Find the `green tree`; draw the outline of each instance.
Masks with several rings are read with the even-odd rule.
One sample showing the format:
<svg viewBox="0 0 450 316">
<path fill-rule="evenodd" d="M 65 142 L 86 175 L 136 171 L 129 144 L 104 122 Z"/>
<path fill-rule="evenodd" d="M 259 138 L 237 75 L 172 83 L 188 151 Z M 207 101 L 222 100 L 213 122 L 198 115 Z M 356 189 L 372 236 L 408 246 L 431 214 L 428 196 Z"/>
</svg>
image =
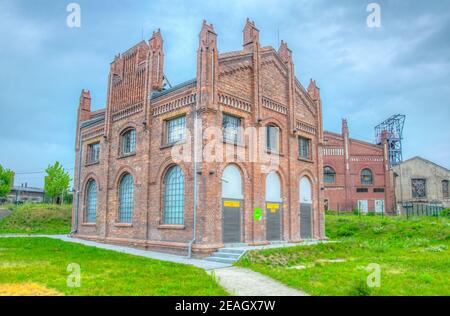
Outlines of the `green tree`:
<svg viewBox="0 0 450 316">
<path fill-rule="evenodd" d="M 69 174 L 58 161 L 53 165 L 51 165 L 45 170 L 47 174 L 45 178 L 45 182 L 44 189 L 47 196 L 51 198 L 52 203 L 57 202 L 62 203 L 64 195 L 65 195 L 69 188 L 70 183 L 71 179 Z"/>
<path fill-rule="evenodd" d="M 10 170 L 5 168 L 4 169 L 2 165 L 0 165 L 0 198 L 2 197 L 6 197 L 7 195 L 10 191 L 13 184 L 13 177 L 14 173 Z"/>
</svg>

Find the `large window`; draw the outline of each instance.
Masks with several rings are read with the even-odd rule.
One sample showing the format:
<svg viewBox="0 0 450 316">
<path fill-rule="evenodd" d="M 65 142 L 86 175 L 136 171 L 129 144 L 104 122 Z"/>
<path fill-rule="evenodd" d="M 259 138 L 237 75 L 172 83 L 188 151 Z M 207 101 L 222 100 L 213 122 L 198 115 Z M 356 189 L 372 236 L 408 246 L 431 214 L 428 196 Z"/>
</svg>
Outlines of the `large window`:
<svg viewBox="0 0 450 316">
<path fill-rule="evenodd" d="M 333 168 L 332 168 L 328 166 L 324 167 L 324 182 L 327 183 L 335 183 L 336 181 L 336 174 Z"/>
<path fill-rule="evenodd" d="M 118 219 L 120 223 L 132 223 L 132 217 L 134 205 L 134 188 L 133 177 L 129 174 L 125 174 L 121 179 L 119 186 L 119 214 Z"/>
<path fill-rule="evenodd" d="M 164 179 L 164 224 L 173 224 L 180 225 L 184 224 L 184 176 L 182 171 L 179 166 L 172 166 L 167 172 Z"/>
<path fill-rule="evenodd" d="M 172 144 L 184 140 L 186 135 L 186 116 L 182 116 L 177 118 L 169 120 L 166 122 L 167 144 Z"/>
<path fill-rule="evenodd" d="M 448 180 L 444 180 L 443 182 L 442 180 L 442 187 L 443 197 L 444 199 L 448 199 L 449 197 L 449 182 Z"/>
<path fill-rule="evenodd" d="M 266 149 L 272 152 L 279 152 L 280 134 L 280 128 L 274 125 L 268 125 L 266 128 Z"/>
<path fill-rule="evenodd" d="M 97 186 L 95 181 L 91 179 L 88 183 L 86 189 L 86 202 L 85 217 L 85 221 L 88 223 L 95 223 L 96 221 L 96 217 L 97 195 Z"/>
<path fill-rule="evenodd" d="M 135 129 L 131 129 L 122 134 L 121 140 L 122 139 L 121 151 L 122 155 L 129 155 L 135 153 L 136 147 L 136 131 Z"/>
<path fill-rule="evenodd" d="M 373 184 L 373 175 L 371 170 L 369 169 L 363 169 L 361 172 L 361 184 L 365 185 L 369 185 Z"/>
<path fill-rule="evenodd" d="M 414 198 L 426 198 L 427 194 L 426 193 L 426 180 L 424 179 L 413 179 L 411 180 L 412 196 Z"/>
<path fill-rule="evenodd" d="M 311 140 L 303 137 L 299 137 L 299 157 L 303 159 L 311 159 Z"/>
<path fill-rule="evenodd" d="M 89 144 L 88 148 L 88 152 L 87 163 L 90 164 L 99 162 L 100 150 L 100 143 L 95 143 L 93 144 Z"/>
<path fill-rule="evenodd" d="M 229 141 L 235 143 L 241 142 L 240 141 L 240 137 L 241 119 L 238 117 L 223 113 L 223 118 L 222 124 L 223 130 L 223 138 L 225 141 Z"/>
</svg>

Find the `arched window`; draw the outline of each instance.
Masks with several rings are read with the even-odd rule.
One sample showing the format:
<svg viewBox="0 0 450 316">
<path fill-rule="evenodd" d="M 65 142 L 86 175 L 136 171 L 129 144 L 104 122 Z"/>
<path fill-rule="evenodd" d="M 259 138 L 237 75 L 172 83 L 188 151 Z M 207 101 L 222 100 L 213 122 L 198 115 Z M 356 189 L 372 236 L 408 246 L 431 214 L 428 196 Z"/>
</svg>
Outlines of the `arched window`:
<svg viewBox="0 0 450 316">
<path fill-rule="evenodd" d="M 444 199 L 448 199 L 449 197 L 449 181 L 447 180 L 443 180 L 442 183 L 442 187 L 443 197 Z"/>
<path fill-rule="evenodd" d="M 271 172 L 271 173 L 267 175 L 266 180 L 265 186 L 266 190 L 266 201 L 271 202 L 282 202 L 281 188 L 281 184 L 279 176 L 276 172 Z"/>
<path fill-rule="evenodd" d="M 366 168 L 361 171 L 361 184 L 365 185 L 369 185 L 373 184 L 373 177 L 372 172 L 371 170 Z"/>
<path fill-rule="evenodd" d="M 129 173 L 123 175 L 120 182 L 119 187 L 119 217 L 118 219 L 120 223 L 132 223 L 132 217 L 134 205 L 134 189 L 133 178 Z"/>
<path fill-rule="evenodd" d="M 88 223 L 95 223 L 96 221 L 96 216 L 97 194 L 97 187 L 96 183 L 92 178 L 88 183 L 86 187 L 86 200 L 85 217 L 85 221 Z"/>
<path fill-rule="evenodd" d="M 164 179 L 164 224 L 175 224 L 180 225 L 184 224 L 184 176 L 182 171 L 179 166 L 172 166 L 167 172 Z"/>
<path fill-rule="evenodd" d="M 324 182 L 327 183 L 335 183 L 336 181 L 336 174 L 334 169 L 328 166 L 327 166 L 325 167 L 324 168 Z"/>
<path fill-rule="evenodd" d="M 129 155 L 135 153 L 136 147 L 136 130 L 134 129 L 129 129 L 122 134 L 121 139 L 121 154 L 124 155 Z"/>
<path fill-rule="evenodd" d="M 229 165 L 224 169 L 221 180 L 222 184 L 222 198 L 235 199 L 243 199 L 242 179 L 240 171 L 237 166 L 233 165 Z"/>
<path fill-rule="evenodd" d="M 266 149 L 272 152 L 279 152 L 280 148 L 280 129 L 278 126 L 272 125 L 267 125 L 266 128 Z"/>
</svg>

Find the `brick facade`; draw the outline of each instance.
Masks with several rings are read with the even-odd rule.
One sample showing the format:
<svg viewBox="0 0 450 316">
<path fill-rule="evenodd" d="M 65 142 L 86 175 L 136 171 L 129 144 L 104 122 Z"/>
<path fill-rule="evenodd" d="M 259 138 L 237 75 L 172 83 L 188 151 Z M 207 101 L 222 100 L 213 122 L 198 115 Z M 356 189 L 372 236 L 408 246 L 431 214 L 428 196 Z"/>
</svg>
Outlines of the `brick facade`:
<svg viewBox="0 0 450 316">
<path fill-rule="evenodd" d="M 350 211 L 355 208 L 365 209 L 364 205 L 359 205 L 357 201 L 362 201 L 363 204 L 367 203 L 367 210 L 371 212 L 382 209 L 376 207 L 376 203 L 384 203 L 384 212 L 392 212 L 394 208 L 394 195 L 393 174 L 389 166 L 387 147 L 385 140 L 382 144 L 377 145 L 350 138 L 347 120 L 342 120 L 342 133 L 338 134 L 330 132 L 324 132 L 324 151 L 323 158 L 324 170 L 328 167 L 335 171 L 335 182 L 324 180 L 324 208 L 339 211 Z M 361 176 L 362 170 L 369 170 L 372 175 L 372 179 L 371 183 L 363 183 Z"/>
<path fill-rule="evenodd" d="M 223 170 L 230 164 L 237 165 L 241 173 L 243 188 L 241 242 L 251 244 L 267 244 L 265 217 L 255 219 L 253 209 L 265 207 L 265 177 L 270 170 L 276 172 L 281 180 L 282 203 L 281 216 L 281 239 L 290 242 L 300 242 L 299 185 L 301 177 L 307 177 L 312 185 L 312 238 L 324 239 L 323 194 L 320 189 L 322 180 L 322 109 L 319 90 L 313 80 L 306 90 L 295 77 L 291 51 L 283 41 L 278 51 L 269 46 L 260 46 L 258 30 L 253 22 L 247 20 L 243 33 L 243 50 L 219 54 L 217 47 L 217 36 L 212 25 L 203 22 L 200 34 L 197 58 L 197 73 L 195 79 L 164 90 L 164 62 L 163 41 L 160 31 L 155 32 L 148 42 L 142 41 L 126 52 L 115 57 L 111 65 L 106 109 L 92 112 L 90 92 L 83 89 L 79 103 L 74 184 L 73 232 L 77 237 L 177 252 L 185 252 L 193 238 L 194 216 L 194 164 L 192 160 L 174 161 L 174 146 L 166 143 L 167 120 L 185 115 L 187 135 L 194 135 L 195 117 L 203 134 L 200 152 L 211 144 L 207 131 L 211 127 L 222 127 L 223 112 L 241 118 L 242 127 L 259 130 L 272 123 L 280 129 L 280 148 L 278 153 L 264 153 L 275 164 L 248 159 L 252 149 L 247 141 L 231 146 L 221 140 L 219 145 L 227 146 L 226 155 L 235 159 L 224 161 L 198 161 L 197 166 L 198 199 L 196 214 L 196 236 L 192 250 L 199 255 L 209 253 L 223 246 L 221 179 Z M 184 224 L 164 224 L 164 177 L 168 169 L 175 164 L 181 168 L 184 176 Z M 119 184 L 124 173 L 132 174 L 134 182 L 134 205 L 131 223 L 118 223 Z M 85 223 L 86 187 L 89 180 L 97 182 L 96 219 L 95 223 Z M 132 155 L 120 155 L 122 132 L 131 129 L 136 130 L 136 149 Z M 298 159 L 298 140 L 300 136 L 310 139 L 311 151 L 309 159 Z M 94 163 L 86 163 L 89 144 L 100 143 L 100 160 Z M 191 153 L 195 145 L 193 137 L 188 137 L 181 146 L 183 153 Z"/>
</svg>

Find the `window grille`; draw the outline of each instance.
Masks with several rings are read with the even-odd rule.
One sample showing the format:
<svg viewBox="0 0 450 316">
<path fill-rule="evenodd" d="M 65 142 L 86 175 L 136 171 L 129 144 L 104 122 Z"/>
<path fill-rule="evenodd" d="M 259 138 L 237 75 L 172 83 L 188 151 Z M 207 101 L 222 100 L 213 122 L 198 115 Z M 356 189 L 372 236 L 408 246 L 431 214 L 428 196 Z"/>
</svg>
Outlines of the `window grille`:
<svg viewBox="0 0 450 316">
<path fill-rule="evenodd" d="M 171 144 L 184 140 L 186 135 L 186 118 L 187 117 L 184 116 L 173 119 L 167 121 L 167 144 Z"/>
<path fill-rule="evenodd" d="M 361 172 L 361 183 L 364 185 L 371 185 L 373 182 L 373 178 L 372 171 L 368 169 L 363 169 Z"/>
<path fill-rule="evenodd" d="M 99 162 L 100 148 L 100 143 L 94 143 L 96 144 L 91 144 L 89 145 L 88 156 L 88 163 L 94 163 Z"/>
<path fill-rule="evenodd" d="M 305 159 L 311 159 L 311 153 L 310 146 L 311 142 L 310 139 L 299 137 L 299 157 Z"/>
<path fill-rule="evenodd" d="M 411 180 L 412 192 L 412 197 L 415 198 L 425 198 L 426 196 L 426 180 L 424 179 L 413 179 Z"/>
<path fill-rule="evenodd" d="M 172 166 L 167 172 L 165 176 L 164 183 L 164 224 L 184 224 L 184 176 L 182 171 L 179 166 Z"/>
<path fill-rule="evenodd" d="M 119 191 L 119 217 L 118 219 L 120 223 L 132 223 L 132 216 L 134 204 L 134 190 L 133 177 L 129 174 L 125 174 L 122 178 L 120 182 Z"/>
<path fill-rule="evenodd" d="M 327 166 L 327 167 L 324 168 L 324 182 L 327 183 L 335 183 L 336 181 L 336 174 L 333 168 Z"/>
<path fill-rule="evenodd" d="M 266 146 L 269 151 L 275 152 L 279 152 L 279 134 L 280 132 L 278 126 L 268 125 L 266 128 Z"/>
<path fill-rule="evenodd" d="M 137 130 L 133 129 L 126 132 L 122 135 L 122 154 L 125 155 L 131 154 L 135 152 L 136 148 L 136 131 Z"/>
<path fill-rule="evenodd" d="M 96 215 L 97 193 L 97 188 L 96 183 L 94 180 L 90 180 L 88 183 L 86 190 L 86 210 L 85 219 L 87 223 L 95 223 L 96 221 Z"/>
<path fill-rule="evenodd" d="M 241 119 L 238 117 L 223 113 L 223 120 L 222 124 L 223 130 L 223 139 L 231 142 L 236 143 L 240 142 L 240 137 Z"/>
<path fill-rule="evenodd" d="M 444 199 L 448 199 L 449 197 L 449 182 L 448 180 L 444 180 L 443 182 L 442 180 L 442 187 L 443 197 Z"/>
</svg>

